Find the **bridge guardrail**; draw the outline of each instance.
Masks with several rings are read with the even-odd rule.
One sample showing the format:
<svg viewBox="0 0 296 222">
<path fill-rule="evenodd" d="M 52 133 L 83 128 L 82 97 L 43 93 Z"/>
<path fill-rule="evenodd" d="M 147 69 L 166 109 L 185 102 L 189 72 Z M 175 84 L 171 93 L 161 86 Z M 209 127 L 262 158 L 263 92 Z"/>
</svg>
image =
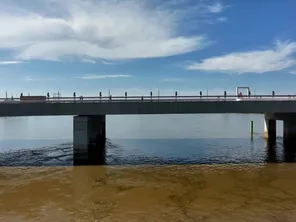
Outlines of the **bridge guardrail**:
<svg viewBox="0 0 296 222">
<path fill-rule="evenodd" d="M 236 95 L 228 95 L 224 97 L 224 95 L 201 95 L 203 96 L 197 95 L 181 95 L 175 96 L 167 95 L 159 96 L 153 95 L 152 97 L 148 95 L 138 96 L 126 96 L 128 97 L 122 96 L 111 96 L 112 99 L 134 99 L 149 98 L 155 98 L 159 99 L 168 98 L 199 98 L 206 99 L 211 98 L 238 98 L 238 96 Z M 296 95 L 276 95 L 274 96 L 270 95 L 266 95 L 262 94 L 264 95 L 258 95 L 244 96 L 241 98 L 283 98 L 288 97 L 286 98 L 292 97 L 296 97 Z M 64 99 L 69 100 L 74 100 L 74 99 L 78 100 L 81 98 L 76 96 L 77 97 L 50 97 L 46 99 L 49 100 L 60 100 Z M 103 97 L 95 96 L 87 96 L 82 98 L 84 99 L 82 100 L 91 99 L 97 100 L 95 99 L 109 100 L 110 96 L 101 96 Z M 0 100 L 12 100 L 9 98 L 0 98 Z M 20 100 L 20 98 L 14 98 L 14 100 Z M 25 100 L 28 101 L 30 100 Z"/>
<path fill-rule="evenodd" d="M 270 95 L 262 95 L 239 97 L 235 95 L 229 95 L 225 97 L 220 95 L 197 96 L 195 95 L 193 96 L 134 96 L 130 96 L 126 97 L 122 96 L 117 96 L 107 97 L 83 97 L 82 99 L 79 97 L 72 97 L 46 98 L 46 100 L 29 100 L 21 101 L 20 98 L 9 99 L 5 98 L 0 98 L 0 103 L 96 103 L 105 102 L 103 103 L 110 102 L 188 102 L 211 101 L 251 101 L 255 100 L 264 101 L 277 101 L 292 100 L 296 100 L 296 95 L 278 95 L 274 96 Z"/>
</svg>

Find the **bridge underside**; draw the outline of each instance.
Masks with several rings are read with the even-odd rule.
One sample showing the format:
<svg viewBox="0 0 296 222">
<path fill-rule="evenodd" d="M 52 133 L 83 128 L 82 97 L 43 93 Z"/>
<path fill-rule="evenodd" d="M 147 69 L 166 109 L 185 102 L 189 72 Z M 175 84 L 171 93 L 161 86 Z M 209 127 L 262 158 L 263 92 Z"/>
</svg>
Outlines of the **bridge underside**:
<svg viewBox="0 0 296 222">
<path fill-rule="evenodd" d="M 282 120 L 283 122 L 283 134 L 284 142 L 296 142 L 296 113 L 274 113 L 270 114 L 265 114 L 264 131 L 265 129 L 264 136 L 267 140 L 272 140 L 270 141 L 276 140 L 276 121 L 278 120 Z"/>
</svg>

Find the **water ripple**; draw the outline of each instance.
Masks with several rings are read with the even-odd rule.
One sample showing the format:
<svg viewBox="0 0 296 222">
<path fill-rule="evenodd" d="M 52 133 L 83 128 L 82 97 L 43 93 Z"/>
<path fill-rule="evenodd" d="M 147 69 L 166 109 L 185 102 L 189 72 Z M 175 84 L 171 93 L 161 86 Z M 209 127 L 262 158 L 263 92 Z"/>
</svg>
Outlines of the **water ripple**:
<svg viewBox="0 0 296 222">
<path fill-rule="evenodd" d="M 237 164 L 254 163 L 277 162 L 295 162 L 295 150 L 285 148 L 281 140 L 279 140 L 274 144 L 265 145 L 263 140 L 258 139 L 253 141 L 240 139 L 207 139 L 200 140 L 194 139 L 190 140 L 161 140 L 157 139 L 153 140 L 139 139 L 109 140 L 108 138 L 104 147 L 99 147 L 96 149 L 104 149 L 107 151 L 97 155 L 103 155 L 99 159 L 105 159 L 104 164 L 109 165 L 158 165 L 175 164 L 179 165 L 186 164 Z M 73 143 L 61 143 L 61 144 L 50 146 L 45 146 L 40 148 L 15 150 L 0 153 L 0 166 L 64 166 L 73 165 Z"/>
</svg>

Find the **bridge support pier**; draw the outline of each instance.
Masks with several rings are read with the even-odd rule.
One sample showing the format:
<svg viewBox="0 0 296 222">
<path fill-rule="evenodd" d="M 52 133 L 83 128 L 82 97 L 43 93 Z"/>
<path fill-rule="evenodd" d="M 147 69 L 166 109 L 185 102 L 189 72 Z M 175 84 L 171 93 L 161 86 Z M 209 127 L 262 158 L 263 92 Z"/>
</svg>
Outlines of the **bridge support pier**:
<svg viewBox="0 0 296 222">
<path fill-rule="evenodd" d="M 264 137 L 266 140 L 270 140 L 271 141 L 276 140 L 276 121 L 275 119 L 271 119 L 268 115 L 265 115 L 264 126 Z"/>
<path fill-rule="evenodd" d="M 296 142 L 296 120 L 284 120 L 283 128 L 284 132 L 284 141 L 287 142 Z"/>
<path fill-rule="evenodd" d="M 101 153 L 99 149 L 103 149 L 102 151 L 103 153 L 106 137 L 106 115 L 96 115 L 94 116 L 75 116 L 73 122 L 73 138 L 74 160 L 74 165 L 78 165 L 83 164 L 89 162 L 91 158 L 100 158 L 99 156 L 95 157 L 92 155 Z"/>
</svg>

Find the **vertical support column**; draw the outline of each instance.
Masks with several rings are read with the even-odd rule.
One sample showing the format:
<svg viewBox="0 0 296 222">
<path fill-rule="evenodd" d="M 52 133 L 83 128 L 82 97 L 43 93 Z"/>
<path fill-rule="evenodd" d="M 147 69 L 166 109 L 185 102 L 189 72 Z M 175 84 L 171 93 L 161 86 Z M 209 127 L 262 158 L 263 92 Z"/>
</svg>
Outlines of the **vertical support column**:
<svg viewBox="0 0 296 222">
<path fill-rule="evenodd" d="M 295 142 L 296 140 L 296 120 L 284 120 L 283 128 L 284 132 L 284 141 L 287 142 Z"/>
<path fill-rule="evenodd" d="M 271 119 L 266 115 L 265 114 L 264 127 L 264 138 L 267 140 L 272 140 L 270 141 L 276 140 L 276 121 L 275 119 Z"/>
<path fill-rule="evenodd" d="M 73 128 L 73 143 L 74 163 L 78 164 L 86 162 L 90 160 L 90 158 L 96 158 L 94 153 L 99 153 L 105 149 L 106 131 L 106 119 L 105 115 L 98 115 L 94 116 L 75 116 L 73 122 L 74 127 Z"/>
</svg>

